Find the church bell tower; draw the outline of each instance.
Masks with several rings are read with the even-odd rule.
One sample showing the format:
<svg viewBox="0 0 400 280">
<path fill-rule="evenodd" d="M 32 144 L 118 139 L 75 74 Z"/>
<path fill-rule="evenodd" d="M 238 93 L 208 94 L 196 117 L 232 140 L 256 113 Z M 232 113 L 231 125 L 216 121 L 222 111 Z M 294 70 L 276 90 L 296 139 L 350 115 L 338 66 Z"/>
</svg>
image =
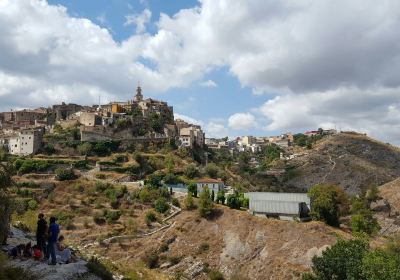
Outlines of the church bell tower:
<svg viewBox="0 0 400 280">
<path fill-rule="evenodd" d="M 139 102 L 143 100 L 142 90 L 140 86 L 139 84 L 136 90 L 136 94 L 134 100 L 137 102 Z"/>
</svg>

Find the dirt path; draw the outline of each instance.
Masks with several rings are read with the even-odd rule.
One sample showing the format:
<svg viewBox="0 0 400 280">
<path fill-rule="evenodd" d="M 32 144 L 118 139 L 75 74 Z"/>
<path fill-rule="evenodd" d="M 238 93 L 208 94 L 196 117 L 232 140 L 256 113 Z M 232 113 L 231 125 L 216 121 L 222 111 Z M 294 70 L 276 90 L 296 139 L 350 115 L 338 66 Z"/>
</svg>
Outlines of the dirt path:
<svg viewBox="0 0 400 280">
<path fill-rule="evenodd" d="M 329 163 L 331 164 L 331 168 L 329 172 L 325 174 L 321 181 L 321 183 L 325 183 L 328 176 L 332 173 L 336 166 L 336 162 L 333 160 L 331 155 L 329 153 L 328 157 L 329 155 Z"/>
</svg>

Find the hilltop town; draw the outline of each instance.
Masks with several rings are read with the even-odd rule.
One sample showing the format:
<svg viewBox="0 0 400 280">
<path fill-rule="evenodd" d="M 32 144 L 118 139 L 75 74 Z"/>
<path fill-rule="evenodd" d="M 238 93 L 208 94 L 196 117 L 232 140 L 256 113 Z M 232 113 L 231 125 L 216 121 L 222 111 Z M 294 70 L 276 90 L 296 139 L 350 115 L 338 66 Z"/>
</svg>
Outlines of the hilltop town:
<svg viewBox="0 0 400 280">
<path fill-rule="evenodd" d="M 287 133 L 277 136 L 256 137 L 250 136 L 245 136 L 230 140 L 226 137 L 222 139 L 207 138 L 200 125 L 191 124 L 181 119 L 174 119 L 173 107 L 163 101 L 155 100 L 150 98 L 144 99 L 141 87 L 139 85 L 133 98 L 125 102 L 113 102 L 103 105 L 84 106 L 78 104 L 64 103 L 45 108 L 14 110 L 7 112 L 0 112 L 0 147 L 8 150 L 11 154 L 25 156 L 43 152 L 44 135 L 56 134 L 61 129 L 79 129 L 79 135 L 72 135 L 72 140 L 79 140 L 83 142 L 108 141 L 123 141 L 127 143 L 159 142 L 174 141 L 178 147 L 192 148 L 196 146 L 202 149 L 205 144 L 209 149 L 218 150 L 227 150 L 231 153 L 249 152 L 254 153 L 260 153 L 263 146 L 274 144 L 282 148 L 289 148 L 294 142 L 294 137 L 292 133 Z M 336 130 L 307 131 L 303 135 L 310 137 L 337 134 Z"/>
<path fill-rule="evenodd" d="M 16 110 L 0 113 L 0 175 L 14 182 L 6 186 L 7 199 L 12 200 L 16 207 L 11 217 L 11 232 L 8 244 L 2 250 L 9 251 L 20 243 L 32 242 L 30 233 L 36 230 L 36 217 L 39 212 L 57 218 L 67 242 L 78 254 L 79 262 L 48 268 L 48 264 L 27 260 L 10 259 L 10 265 L 49 280 L 57 279 L 61 274 L 66 279 L 199 279 L 265 279 L 265 275 L 274 279 L 299 279 L 313 269 L 314 257 L 322 257 L 322 252 L 336 243 L 338 237 L 346 240 L 352 239 L 351 234 L 367 234 L 372 242 L 385 242 L 380 239 L 400 231 L 397 221 L 400 214 L 390 209 L 397 207 L 396 200 L 389 195 L 398 184 L 400 165 L 400 152 L 398 148 L 372 139 L 362 133 L 319 129 L 293 134 L 288 132 L 277 136 L 256 137 L 247 135 L 231 139 L 227 137 L 219 139 L 207 137 L 200 126 L 175 118 L 173 108 L 165 102 L 143 97 L 142 89 L 138 86 L 132 100 L 87 106 L 63 103 L 46 108 Z M 377 186 L 384 184 L 381 197 Z"/>
</svg>

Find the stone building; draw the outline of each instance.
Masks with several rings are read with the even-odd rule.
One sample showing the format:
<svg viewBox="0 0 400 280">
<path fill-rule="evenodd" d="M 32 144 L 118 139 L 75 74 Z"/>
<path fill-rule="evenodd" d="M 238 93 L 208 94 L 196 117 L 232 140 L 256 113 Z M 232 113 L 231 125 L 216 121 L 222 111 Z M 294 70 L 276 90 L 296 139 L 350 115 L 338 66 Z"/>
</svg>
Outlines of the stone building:
<svg viewBox="0 0 400 280">
<path fill-rule="evenodd" d="M 53 107 L 52 108 L 56 115 L 56 119 L 59 120 L 66 120 L 69 116 L 70 115 L 83 110 L 84 108 L 83 106 L 76 104 L 71 104 L 73 103 L 67 104 L 66 105 L 63 101 L 61 105 L 53 105 Z"/>
<path fill-rule="evenodd" d="M 175 122 L 179 136 L 180 145 L 183 147 L 191 147 L 195 144 L 201 147 L 204 145 L 205 141 L 205 136 L 200 126 L 196 125 L 190 124 L 178 118 Z"/>
<path fill-rule="evenodd" d="M 8 144 L 9 148 L 9 153 L 15 155 L 19 155 L 24 156 L 34 154 L 41 148 L 42 141 L 43 131 L 42 129 L 28 129 L 24 130 L 21 130 L 18 134 L 14 136 L 9 138 Z"/>
<path fill-rule="evenodd" d="M 79 117 L 79 121 L 82 125 L 87 126 L 91 126 L 102 125 L 102 119 L 97 113 L 89 112 L 82 112 Z"/>
</svg>

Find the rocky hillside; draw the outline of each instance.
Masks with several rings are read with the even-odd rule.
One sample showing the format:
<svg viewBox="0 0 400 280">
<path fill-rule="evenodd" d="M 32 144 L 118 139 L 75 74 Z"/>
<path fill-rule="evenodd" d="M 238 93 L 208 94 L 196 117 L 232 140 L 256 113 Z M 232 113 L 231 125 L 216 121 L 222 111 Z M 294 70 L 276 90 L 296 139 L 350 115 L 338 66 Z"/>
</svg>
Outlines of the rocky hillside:
<svg viewBox="0 0 400 280">
<path fill-rule="evenodd" d="M 346 238 L 345 233 L 318 222 L 302 223 L 273 220 L 251 216 L 246 212 L 234 210 L 224 207 L 218 207 L 218 214 L 214 219 L 208 220 L 198 217 L 197 211 L 183 211 L 172 220 L 172 226 L 166 230 L 147 237 L 125 240 L 106 245 L 95 245 L 89 248 L 94 254 L 105 255 L 121 264 L 134 268 L 140 261 L 147 260 L 151 257 L 154 262 L 155 271 L 171 276 L 179 275 L 185 279 L 209 279 L 204 271 L 211 270 L 220 271 L 231 279 L 301 279 L 301 273 L 308 270 L 313 256 L 320 253 L 328 246 L 334 243 L 339 235 Z"/>
<path fill-rule="evenodd" d="M 297 176 L 287 182 L 288 185 L 303 188 L 308 188 L 316 184 L 323 183 L 332 183 L 340 186 L 351 194 L 357 193 L 373 184 L 380 185 L 393 180 L 400 176 L 400 149 L 387 144 L 382 143 L 360 134 L 350 133 L 342 133 L 324 138 L 315 144 L 313 148 L 304 155 L 300 157 L 290 160 L 289 164 L 295 167 Z"/>
</svg>

